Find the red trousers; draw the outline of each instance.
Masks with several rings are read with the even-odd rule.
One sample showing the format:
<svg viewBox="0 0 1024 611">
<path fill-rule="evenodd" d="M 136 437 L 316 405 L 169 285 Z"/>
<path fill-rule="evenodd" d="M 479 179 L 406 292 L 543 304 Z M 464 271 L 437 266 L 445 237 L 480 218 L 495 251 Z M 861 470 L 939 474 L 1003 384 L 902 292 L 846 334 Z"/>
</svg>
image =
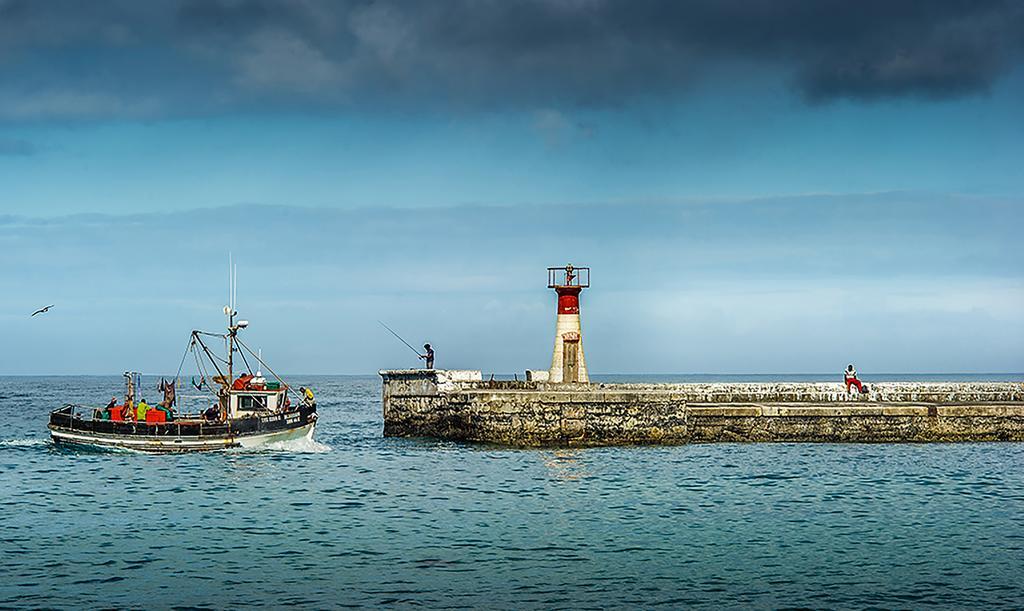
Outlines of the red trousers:
<svg viewBox="0 0 1024 611">
<path fill-rule="evenodd" d="M 845 380 L 847 392 L 849 392 L 851 386 L 856 386 L 858 391 L 859 392 L 863 392 L 862 384 L 860 380 L 856 378 L 847 378 Z"/>
</svg>

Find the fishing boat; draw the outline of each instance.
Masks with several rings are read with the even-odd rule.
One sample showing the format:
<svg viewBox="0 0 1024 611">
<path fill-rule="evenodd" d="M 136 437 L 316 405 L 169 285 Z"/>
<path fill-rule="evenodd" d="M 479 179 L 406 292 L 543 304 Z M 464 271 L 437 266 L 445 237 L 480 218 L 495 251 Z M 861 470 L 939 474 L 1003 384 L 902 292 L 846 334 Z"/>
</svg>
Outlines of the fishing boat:
<svg viewBox="0 0 1024 611">
<path fill-rule="evenodd" d="M 164 400 L 150 408 L 140 399 L 141 375 L 136 372 L 125 372 L 125 400 L 117 405 L 113 399 L 106 409 L 69 404 L 51 412 L 48 426 L 54 443 L 63 445 L 157 453 L 208 451 L 235 448 L 257 448 L 290 440 L 312 439 L 317 421 L 317 410 L 312 391 L 302 390 L 301 396 L 263 361 L 262 354 L 252 351 L 239 337 L 239 332 L 249 326 L 248 320 L 236 320 L 234 281 L 232 277 L 228 305 L 223 309 L 228 321 L 227 332 L 222 334 L 193 330 L 177 373 L 171 381 L 161 380 L 158 388 L 164 395 Z M 191 384 L 198 391 L 208 391 L 209 407 L 194 413 L 178 413 L 175 409 L 183 364 L 190 354 L 195 360 L 199 382 L 192 378 Z M 224 341 L 226 356 L 222 357 L 212 350 L 208 342 L 211 338 Z M 245 368 L 235 377 L 236 354 L 240 357 Z M 266 369 L 274 379 L 269 380 L 263 376 L 261 367 Z M 255 373 L 249 364 L 257 365 Z"/>
</svg>

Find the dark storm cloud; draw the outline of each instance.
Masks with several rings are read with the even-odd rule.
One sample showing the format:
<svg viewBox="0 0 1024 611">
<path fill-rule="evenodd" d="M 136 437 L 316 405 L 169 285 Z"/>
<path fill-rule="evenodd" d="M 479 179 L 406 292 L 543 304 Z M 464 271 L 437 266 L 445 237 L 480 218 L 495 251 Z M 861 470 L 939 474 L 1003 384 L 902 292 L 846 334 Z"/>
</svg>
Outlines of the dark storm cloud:
<svg viewBox="0 0 1024 611">
<path fill-rule="evenodd" d="M 949 98 L 983 92 L 1021 63 L 1024 47 L 1024 2 L 977 1 L 701 0 L 686 2 L 663 0 L 612 1 L 608 0 L 457 0 L 430 2 L 367 1 L 169 0 L 152 3 L 0 0 L 0 118 L 17 119 L 59 117 L 146 116 L 276 106 L 462 108 L 592 106 L 620 105 L 640 98 L 682 96 L 714 74 L 768 76 L 785 81 L 809 101 L 898 97 Z"/>
</svg>

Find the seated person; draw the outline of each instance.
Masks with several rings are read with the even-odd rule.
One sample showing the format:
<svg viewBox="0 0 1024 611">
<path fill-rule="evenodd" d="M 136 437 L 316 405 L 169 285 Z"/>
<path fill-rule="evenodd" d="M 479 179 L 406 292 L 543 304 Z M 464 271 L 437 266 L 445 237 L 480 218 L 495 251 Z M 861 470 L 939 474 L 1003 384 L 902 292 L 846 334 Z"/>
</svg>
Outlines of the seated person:
<svg viewBox="0 0 1024 611">
<path fill-rule="evenodd" d="M 844 380 L 846 387 L 847 393 L 849 393 L 852 386 L 856 387 L 859 393 L 865 393 L 866 391 L 861 381 L 858 379 L 856 371 L 853 365 L 850 363 L 844 373 Z"/>
<path fill-rule="evenodd" d="M 220 419 L 220 409 L 218 405 L 214 404 L 209 407 L 208 409 L 203 412 L 203 418 L 208 421 L 216 421 Z"/>
</svg>

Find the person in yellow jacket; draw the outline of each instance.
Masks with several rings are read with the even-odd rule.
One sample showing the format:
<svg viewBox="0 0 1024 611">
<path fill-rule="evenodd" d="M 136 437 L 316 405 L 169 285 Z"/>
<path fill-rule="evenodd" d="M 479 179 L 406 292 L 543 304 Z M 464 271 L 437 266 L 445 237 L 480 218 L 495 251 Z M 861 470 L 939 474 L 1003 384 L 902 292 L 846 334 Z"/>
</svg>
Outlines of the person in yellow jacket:
<svg viewBox="0 0 1024 611">
<path fill-rule="evenodd" d="M 145 422 L 146 417 L 146 413 L 152 408 L 148 405 L 143 398 L 137 405 L 136 410 L 136 420 L 139 422 Z"/>
<path fill-rule="evenodd" d="M 313 390 L 301 386 L 299 390 L 303 400 L 303 403 L 308 406 L 312 406 L 316 404 Z"/>
</svg>

